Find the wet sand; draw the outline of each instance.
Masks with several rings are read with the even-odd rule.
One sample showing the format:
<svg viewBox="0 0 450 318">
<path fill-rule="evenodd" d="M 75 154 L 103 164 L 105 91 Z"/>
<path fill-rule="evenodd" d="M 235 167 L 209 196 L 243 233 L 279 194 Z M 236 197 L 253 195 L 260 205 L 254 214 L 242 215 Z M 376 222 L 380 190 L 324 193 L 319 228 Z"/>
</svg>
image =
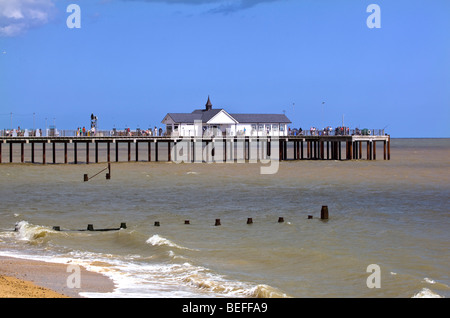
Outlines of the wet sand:
<svg viewBox="0 0 450 318">
<path fill-rule="evenodd" d="M 65 297 L 76 298 L 81 298 L 79 292 L 97 292 L 106 293 L 114 291 L 114 285 L 112 280 L 105 276 L 97 273 L 91 272 L 81 268 L 81 274 L 80 278 L 81 284 L 80 288 L 68 288 L 67 281 L 72 272 L 67 272 L 67 264 L 50 263 L 24 259 L 0 256 L 0 298 L 61 298 Z"/>
</svg>

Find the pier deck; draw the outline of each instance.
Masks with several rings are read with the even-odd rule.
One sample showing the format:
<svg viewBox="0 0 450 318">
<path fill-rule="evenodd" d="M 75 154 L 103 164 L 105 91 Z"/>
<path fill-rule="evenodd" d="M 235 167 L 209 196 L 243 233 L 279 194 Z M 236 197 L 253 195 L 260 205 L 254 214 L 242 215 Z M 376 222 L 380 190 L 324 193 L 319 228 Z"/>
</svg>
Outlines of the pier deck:
<svg viewBox="0 0 450 318">
<path fill-rule="evenodd" d="M 267 137 L 263 136 L 241 137 L 220 136 L 216 137 L 161 137 L 157 136 L 105 137 L 0 137 L 0 163 L 59 163 L 88 164 L 93 162 L 150 161 L 201 162 L 226 162 L 269 159 L 274 160 L 377 160 L 377 147 L 382 149 L 383 160 L 390 160 L 390 136 L 356 135 L 328 136 L 300 136 Z M 46 156 L 50 153 L 50 160 Z"/>
</svg>

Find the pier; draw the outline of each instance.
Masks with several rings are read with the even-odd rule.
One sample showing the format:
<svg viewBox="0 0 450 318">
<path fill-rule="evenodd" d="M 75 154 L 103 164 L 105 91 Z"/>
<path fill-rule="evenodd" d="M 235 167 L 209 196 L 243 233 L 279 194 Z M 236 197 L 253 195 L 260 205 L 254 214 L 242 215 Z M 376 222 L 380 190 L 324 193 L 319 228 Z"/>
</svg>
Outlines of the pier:
<svg viewBox="0 0 450 318">
<path fill-rule="evenodd" d="M 255 162 L 259 160 L 375 160 L 381 159 L 390 161 L 390 135 L 334 135 L 304 136 L 275 136 L 202 136 L 198 137 L 150 136 L 87 136 L 65 137 L 59 136 L 37 137 L 0 137 L 0 163 L 81 164 L 108 162 L 157 162 L 161 161 L 186 162 Z"/>
</svg>

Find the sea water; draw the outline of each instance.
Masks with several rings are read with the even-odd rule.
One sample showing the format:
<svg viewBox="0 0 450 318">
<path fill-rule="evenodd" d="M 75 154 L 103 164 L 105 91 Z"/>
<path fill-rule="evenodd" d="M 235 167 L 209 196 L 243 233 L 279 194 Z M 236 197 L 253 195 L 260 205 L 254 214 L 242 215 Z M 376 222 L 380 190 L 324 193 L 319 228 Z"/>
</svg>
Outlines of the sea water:
<svg viewBox="0 0 450 318">
<path fill-rule="evenodd" d="M 34 164 L 8 163 L 0 165 L 0 255 L 83 265 L 89 270 L 99 272 L 112 278 L 117 286 L 113 293 L 83 293 L 88 297 L 450 297 L 450 239 L 450 139 L 392 139 L 391 160 L 361 160 L 345 161 L 323 160 L 281 161 L 277 173 L 262 176 L 259 163 L 217 163 L 127 162 L 112 163 L 110 181 L 102 174 L 84 183 L 83 174 L 93 175 L 104 168 L 105 164 Z M 109 232 L 74 231 L 93 223 L 94 228 L 117 228 L 125 221 L 128 228 Z M 370 264 L 379 265 L 378 288 L 369 288 L 372 272 L 367 270 Z M 329 220 L 320 220 L 321 205 L 328 205 Z M 60 226 L 62 231 L 54 231 L 52 226 Z M 215 219 L 220 219 L 221 225 L 215 226 Z M 253 224 L 247 224 L 247 218 L 252 218 Z"/>
</svg>

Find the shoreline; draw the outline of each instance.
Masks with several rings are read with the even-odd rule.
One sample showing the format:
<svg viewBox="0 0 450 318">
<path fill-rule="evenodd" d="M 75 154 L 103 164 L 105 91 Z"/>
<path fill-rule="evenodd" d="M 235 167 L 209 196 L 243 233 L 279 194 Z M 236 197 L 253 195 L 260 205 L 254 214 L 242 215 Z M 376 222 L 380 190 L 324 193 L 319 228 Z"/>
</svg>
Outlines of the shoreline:
<svg viewBox="0 0 450 318">
<path fill-rule="evenodd" d="M 80 266 L 80 288 L 69 288 L 67 282 L 73 272 L 66 269 L 69 264 L 54 263 L 0 255 L 0 298 L 86 298 L 78 294 L 83 292 L 104 293 L 112 293 L 115 287 L 114 283 L 111 279 L 104 275 L 86 270 L 84 267 Z"/>
</svg>

